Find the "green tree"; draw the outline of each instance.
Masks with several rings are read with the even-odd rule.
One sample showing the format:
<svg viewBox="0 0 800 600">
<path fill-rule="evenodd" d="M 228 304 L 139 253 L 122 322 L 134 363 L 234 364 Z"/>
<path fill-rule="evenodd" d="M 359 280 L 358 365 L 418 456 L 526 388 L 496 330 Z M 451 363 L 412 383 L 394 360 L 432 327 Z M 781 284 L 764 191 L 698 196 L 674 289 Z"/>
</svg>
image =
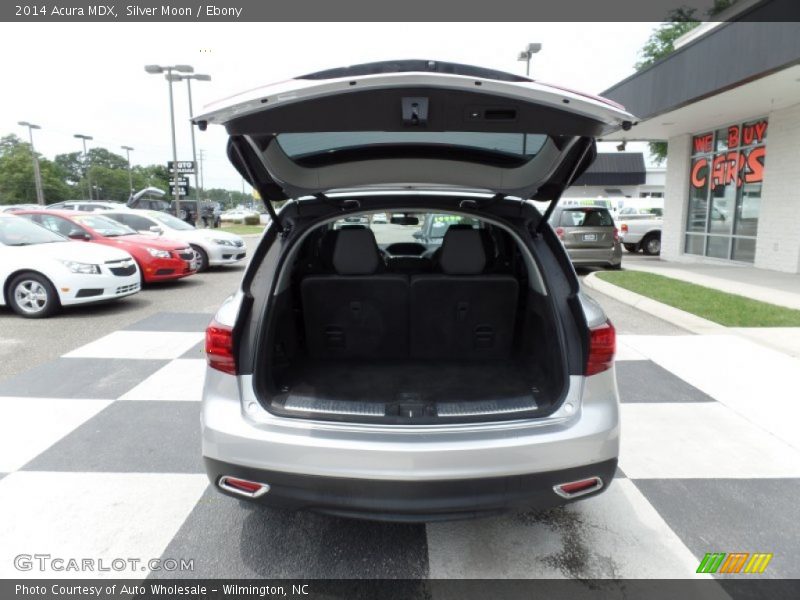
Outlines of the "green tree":
<svg viewBox="0 0 800 600">
<path fill-rule="evenodd" d="M 4 204 L 27 203 L 37 203 L 33 166 L 30 144 L 23 142 L 13 134 L 0 138 L 0 203 Z M 44 158 L 37 153 L 45 202 L 50 203 L 69 198 L 70 188 L 65 182 L 65 174 L 57 164 Z"/>
<path fill-rule="evenodd" d="M 74 196 L 83 198 L 88 197 L 88 191 L 89 179 L 94 188 L 92 197 L 104 199 L 125 200 L 129 197 L 128 187 L 127 159 L 102 147 L 88 149 L 86 161 L 82 152 L 75 152 L 57 155 L 54 160 L 66 175 L 66 183 L 71 186 Z"/>
<path fill-rule="evenodd" d="M 70 153 L 56 155 L 53 162 L 60 167 L 64 173 L 66 178 L 66 182 L 71 185 L 77 185 L 83 177 L 83 167 L 82 152 L 74 152 Z"/>
</svg>

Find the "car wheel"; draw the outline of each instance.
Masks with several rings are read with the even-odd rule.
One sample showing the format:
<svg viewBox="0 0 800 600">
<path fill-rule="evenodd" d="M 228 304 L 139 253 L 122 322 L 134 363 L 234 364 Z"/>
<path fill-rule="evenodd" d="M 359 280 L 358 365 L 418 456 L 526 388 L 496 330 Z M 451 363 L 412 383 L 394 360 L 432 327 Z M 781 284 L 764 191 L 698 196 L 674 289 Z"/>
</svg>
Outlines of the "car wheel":
<svg viewBox="0 0 800 600">
<path fill-rule="evenodd" d="M 622 262 L 619 263 L 610 265 L 609 268 L 613 270 L 621 270 L 622 268 Z"/>
<path fill-rule="evenodd" d="M 660 254 L 661 243 L 660 236 L 654 235 L 650 235 L 645 238 L 642 243 L 642 247 L 644 254 L 651 256 L 658 255 Z"/>
<path fill-rule="evenodd" d="M 636 253 L 639 249 L 637 244 L 624 243 L 623 245 L 626 251 L 630 252 L 631 253 Z"/>
<path fill-rule="evenodd" d="M 208 255 L 203 249 L 195 245 L 191 245 L 192 249 L 194 250 L 197 255 L 198 263 L 198 267 L 197 271 L 200 272 L 207 270 L 209 266 L 209 260 Z"/>
<path fill-rule="evenodd" d="M 26 318 L 43 318 L 53 315 L 60 307 L 60 302 L 56 290 L 47 278 L 37 273 L 23 273 L 14 278 L 11 282 L 8 289 L 9 306 L 19 315 Z"/>
</svg>

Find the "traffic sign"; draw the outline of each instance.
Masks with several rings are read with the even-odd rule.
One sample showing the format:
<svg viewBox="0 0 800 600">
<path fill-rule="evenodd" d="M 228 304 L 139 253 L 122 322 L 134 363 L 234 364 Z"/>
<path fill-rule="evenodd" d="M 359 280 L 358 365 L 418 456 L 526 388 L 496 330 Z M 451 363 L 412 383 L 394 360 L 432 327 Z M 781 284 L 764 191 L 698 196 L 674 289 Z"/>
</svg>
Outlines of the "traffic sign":
<svg viewBox="0 0 800 600">
<path fill-rule="evenodd" d="M 178 161 L 177 164 L 178 168 L 177 170 L 178 174 L 195 174 L 195 161 Z M 168 161 L 168 170 L 170 174 L 175 174 L 175 161 Z"/>
</svg>

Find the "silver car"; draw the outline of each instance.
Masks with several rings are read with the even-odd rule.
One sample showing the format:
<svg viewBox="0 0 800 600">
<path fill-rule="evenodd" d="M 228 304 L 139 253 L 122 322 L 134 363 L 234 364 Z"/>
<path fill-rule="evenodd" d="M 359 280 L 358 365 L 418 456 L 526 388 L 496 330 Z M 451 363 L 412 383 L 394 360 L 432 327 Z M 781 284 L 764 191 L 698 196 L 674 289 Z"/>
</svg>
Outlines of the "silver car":
<svg viewBox="0 0 800 600">
<path fill-rule="evenodd" d="M 201 130 L 218 123 L 228 128 L 231 160 L 263 197 L 272 219 L 252 257 L 239 290 L 223 304 L 206 332 L 207 373 L 202 404 L 202 452 L 210 482 L 224 494 L 269 505 L 363 518 L 422 521 L 488 515 L 502 510 L 552 507 L 600 493 L 612 483 L 618 459 L 620 426 L 614 364 L 615 330 L 598 305 L 583 294 L 563 246 L 547 222 L 563 190 L 592 163 L 596 137 L 629 126 L 634 118 L 617 105 L 493 70 L 429 61 L 396 61 L 335 69 L 252 91 L 214 106 L 194 120 Z M 455 216 L 440 244 L 429 244 L 417 232 L 434 214 Z M 391 224 L 373 227 L 367 215 L 392 214 Z M 404 237 L 402 243 L 382 243 L 385 230 Z M 550 208 L 542 215 L 532 200 L 550 200 Z M 284 203 L 278 214 L 271 203 Z"/>
<path fill-rule="evenodd" d="M 620 269 L 622 265 L 622 246 L 618 230 L 610 213 L 606 208 L 590 206 L 580 207 L 559 207 L 554 210 L 550 220 L 556 234 L 563 243 L 573 263 L 577 266 L 595 266 Z"/>
</svg>

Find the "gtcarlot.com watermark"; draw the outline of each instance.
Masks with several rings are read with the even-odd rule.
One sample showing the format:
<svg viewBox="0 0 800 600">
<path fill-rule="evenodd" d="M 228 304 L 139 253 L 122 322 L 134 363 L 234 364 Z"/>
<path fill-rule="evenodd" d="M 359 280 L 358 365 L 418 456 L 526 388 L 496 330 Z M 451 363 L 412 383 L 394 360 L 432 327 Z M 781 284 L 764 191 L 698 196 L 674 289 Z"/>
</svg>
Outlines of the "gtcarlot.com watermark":
<svg viewBox="0 0 800 600">
<path fill-rule="evenodd" d="M 130 557 L 102 558 L 92 558 L 60 557 L 49 554 L 20 554 L 14 557 L 14 566 L 18 571 L 59 572 L 84 572 L 88 573 L 97 572 L 166 571 L 194 571 L 194 560 L 179 558 L 161 558 L 145 559 Z"/>
</svg>

